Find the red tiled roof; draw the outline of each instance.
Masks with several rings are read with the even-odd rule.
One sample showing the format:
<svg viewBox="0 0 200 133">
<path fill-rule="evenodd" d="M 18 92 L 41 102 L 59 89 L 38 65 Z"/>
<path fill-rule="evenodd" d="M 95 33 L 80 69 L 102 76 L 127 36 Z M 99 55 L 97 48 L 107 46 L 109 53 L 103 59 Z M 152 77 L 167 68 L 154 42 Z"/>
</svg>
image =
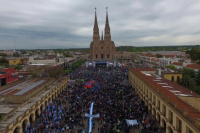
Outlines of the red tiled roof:
<svg viewBox="0 0 200 133">
<path fill-rule="evenodd" d="M 171 58 L 175 57 L 175 55 L 163 55 L 167 58 Z"/>
<path fill-rule="evenodd" d="M 130 72 L 132 72 L 136 74 L 142 80 L 150 86 L 155 90 L 164 98 L 168 98 L 170 99 L 169 101 L 173 106 L 176 102 L 177 104 L 177 109 L 179 112 L 183 112 L 186 108 L 188 112 L 188 118 L 190 118 L 195 121 L 197 119 L 195 118 L 200 118 L 200 112 L 198 111 L 194 108 L 189 105 L 180 99 L 174 93 L 168 90 L 172 90 L 181 91 L 181 94 L 186 94 L 194 96 L 199 97 L 199 95 L 193 92 L 191 94 L 191 91 L 173 82 L 163 78 L 158 80 L 161 80 L 159 81 L 155 81 L 156 77 L 152 75 L 151 76 L 147 76 L 144 74 L 140 72 L 143 71 L 156 71 L 153 69 L 145 69 L 141 68 L 143 69 L 131 69 Z M 162 87 L 166 85 L 158 84 L 158 82 L 162 83 L 166 83 L 168 84 L 165 86 L 169 86 L 174 87 L 168 89 L 164 87 Z"/>
<path fill-rule="evenodd" d="M 143 56 L 150 57 L 156 57 L 156 55 L 150 54 L 142 54 Z"/>
<path fill-rule="evenodd" d="M 184 65 L 182 63 L 178 62 L 174 62 L 171 64 L 175 65 L 180 66 Z"/>
<path fill-rule="evenodd" d="M 195 69 L 200 69 L 200 65 L 196 64 L 189 64 L 185 66 L 188 68 Z"/>
<path fill-rule="evenodd" d="M 157 58 L 157 62 L 160 62 L 159 58 L 158 60 Z"/>
</svg>

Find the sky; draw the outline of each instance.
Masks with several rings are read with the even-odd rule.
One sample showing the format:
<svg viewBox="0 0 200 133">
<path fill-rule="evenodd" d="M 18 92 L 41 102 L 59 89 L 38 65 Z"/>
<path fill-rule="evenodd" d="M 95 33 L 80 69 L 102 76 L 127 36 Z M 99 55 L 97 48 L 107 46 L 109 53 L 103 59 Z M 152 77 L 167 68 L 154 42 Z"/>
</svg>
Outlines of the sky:
<svg viewBox="0 0 200 133">
<path fill-rule="evenodd" d="M 111 32 L 111 37 L 116 46 L 158 46 L 181 45 L 195 45 L 200 44 L 200 0 L 0 0 L 0 50 L 7 49 L 46 49 L 69 48 L 89 48 L 92 39 L 94 22 L 95 6 L 97 9 L 97 16 L 100 34 L 101 35 L 104 30 L 106 17 L 106 7 L 108 7 L 108 13 Z"/>
</svg>

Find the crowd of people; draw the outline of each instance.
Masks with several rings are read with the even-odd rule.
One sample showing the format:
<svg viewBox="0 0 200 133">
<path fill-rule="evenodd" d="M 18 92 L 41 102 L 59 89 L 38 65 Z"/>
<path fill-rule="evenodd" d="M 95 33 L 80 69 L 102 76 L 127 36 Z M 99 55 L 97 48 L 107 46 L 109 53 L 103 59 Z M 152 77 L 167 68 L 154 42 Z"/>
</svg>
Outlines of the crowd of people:
<svg viewBox="0 0 200 133">
<path fill-rule="evenodd" d="M 70 74 L 70 80 L 76 80 L 74 84 L 69 85 L 68 89 L 59 94 L 58 98 L 54 101 L 45 106 L 45 108 L 40 115 L 36 120 L 35 124 L 30 124 L 28 128 L 26 128 L 26 132 L 59 133 L 65 132 L 74 133 L 86 133 L 88 125 L 88 118 L 84 116 L 85 113 L 89 113 L 89 108 L 91 103 L 94 102 L 93 113 L 94 114 L 100 113 L 100 118 L 93 118 L 93 127 L 94 133 L 128 133 L 134 130 L 137 130 L 142 133 L 159 133 L 160 131 L 156 126 L 156 122 L 148 117 L 148 111 L 143 102 L 139 101 L 139 96 L 135 94 L 134 88 L 128 83 L 128 79 L 127 68 L 121 68 L 117 67 L 109 68 L 86 68 L 82 67 L 74 71 Z M 133 126 L 128 126 L 125 119 L 133 119 L 138 121 L 138 124 Z M 86 87 L 86 83 L 91 82 L 96 84 L 90 84 L 90 88 Z"/>
</svg>

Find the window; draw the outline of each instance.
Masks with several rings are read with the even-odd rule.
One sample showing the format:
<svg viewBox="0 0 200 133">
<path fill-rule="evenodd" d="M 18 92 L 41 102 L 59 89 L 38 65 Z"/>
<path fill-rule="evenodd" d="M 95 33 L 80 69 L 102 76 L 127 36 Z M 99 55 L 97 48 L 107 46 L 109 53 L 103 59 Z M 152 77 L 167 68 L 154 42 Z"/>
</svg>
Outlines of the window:
<svg viewBox="0 0 200 133">
<path fill-rule="evenodd" d="M 164 104 L 163 107 L 162 111 L 164 116 L 166 117 L 166 106 Z"/>
<path fill-rule="evenodd" d="M 169 110 L 169 121 L 172 125 L 173 123 L 173 112 Z"/>
<path fill-rule="evenodd" d="M 177 131 L 181 133 L 182 131 L 182 122 L 178 117 L 177 119 Z"/>
<path fill-rule="evenodd" d="M 193 133 L 193 131 L 189 129 L 188 132 L 189 133 Z"/>
<path fill-rule="evenodd" d="M 159 112 L 160 110 L 160 101 L 159 99 L 157 104 L 159 105 L 157 105 Z"/>
<path fill-rule="evenodd" d="M 180 79 L 179 75 L 178 77 L 177 75 L 177 81 L 181 80 Z"/>
<path fill-rule="evenodd" d="M 107 58 L 109 58 L 109 54 L 107 54 Z"/>
<path fill-rule="evenodd" d="M 175 82 L 174 81 L 174 76 L 172 76 L 171 79 L 171 81 Z"/>
<path fill-rule="evenodd" d="M 96 53 L 96 58 L 97 60 L 98 56 Z"/>
<path fill-rule="evenodd" d="M 154 94 L 153 96 L 153 104 L 157 103 L 156 102 L 156 98 Z"/>
<path fill-rule="evenodd" d="M 150 91 L 150 96 L 149 97 L 151 102 L 152 98 L 152 93 Z"/>
<path fill-rule="evenodd" d="M 102 53 L 101 56 L 102 60 L 104 58 Z"/>
</svg>

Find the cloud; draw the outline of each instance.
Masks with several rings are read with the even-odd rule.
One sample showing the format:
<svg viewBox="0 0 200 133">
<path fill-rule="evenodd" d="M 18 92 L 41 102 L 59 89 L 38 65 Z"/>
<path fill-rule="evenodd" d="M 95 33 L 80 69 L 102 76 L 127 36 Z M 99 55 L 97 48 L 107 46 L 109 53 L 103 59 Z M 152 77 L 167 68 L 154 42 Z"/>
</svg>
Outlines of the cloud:
<svg viewBox="0 0 200 133">
<path fill-rule="evenodd" d="M 73 0 L 75 1 L 67 0 L 47 0 L 43 1 L 39 0 L 30 1 L 24 0 L 18 0 L 14 1 L 10 0 L 0 1 L 0 49 L 12 49 L 15 44 L 19 49 L 24 48 L 30 49 L 37 48 L 67 48 L 80 47 L 87 48 L 92 40 L 94 20 L 94 7 L 97 7 L 97 14 L 100 34 L 104 30 L 106 13 L 105 7 L 108 7 L 110 24 L 112 39 L 115 42 L 116 46 L 123 45 L 141 46 L 154 45 L 179 45 L 186 44 L 195 45 L 200 43 L 200 29 L 199 25 L 200 21 L 200 2 L 196 0 L 161 0 L 163 1 L 157 0 L 150 1 L 142 0 L 117 0 L 113 1 L 109 0 L 94 1 L 88 0 Z"/>
</svg>

